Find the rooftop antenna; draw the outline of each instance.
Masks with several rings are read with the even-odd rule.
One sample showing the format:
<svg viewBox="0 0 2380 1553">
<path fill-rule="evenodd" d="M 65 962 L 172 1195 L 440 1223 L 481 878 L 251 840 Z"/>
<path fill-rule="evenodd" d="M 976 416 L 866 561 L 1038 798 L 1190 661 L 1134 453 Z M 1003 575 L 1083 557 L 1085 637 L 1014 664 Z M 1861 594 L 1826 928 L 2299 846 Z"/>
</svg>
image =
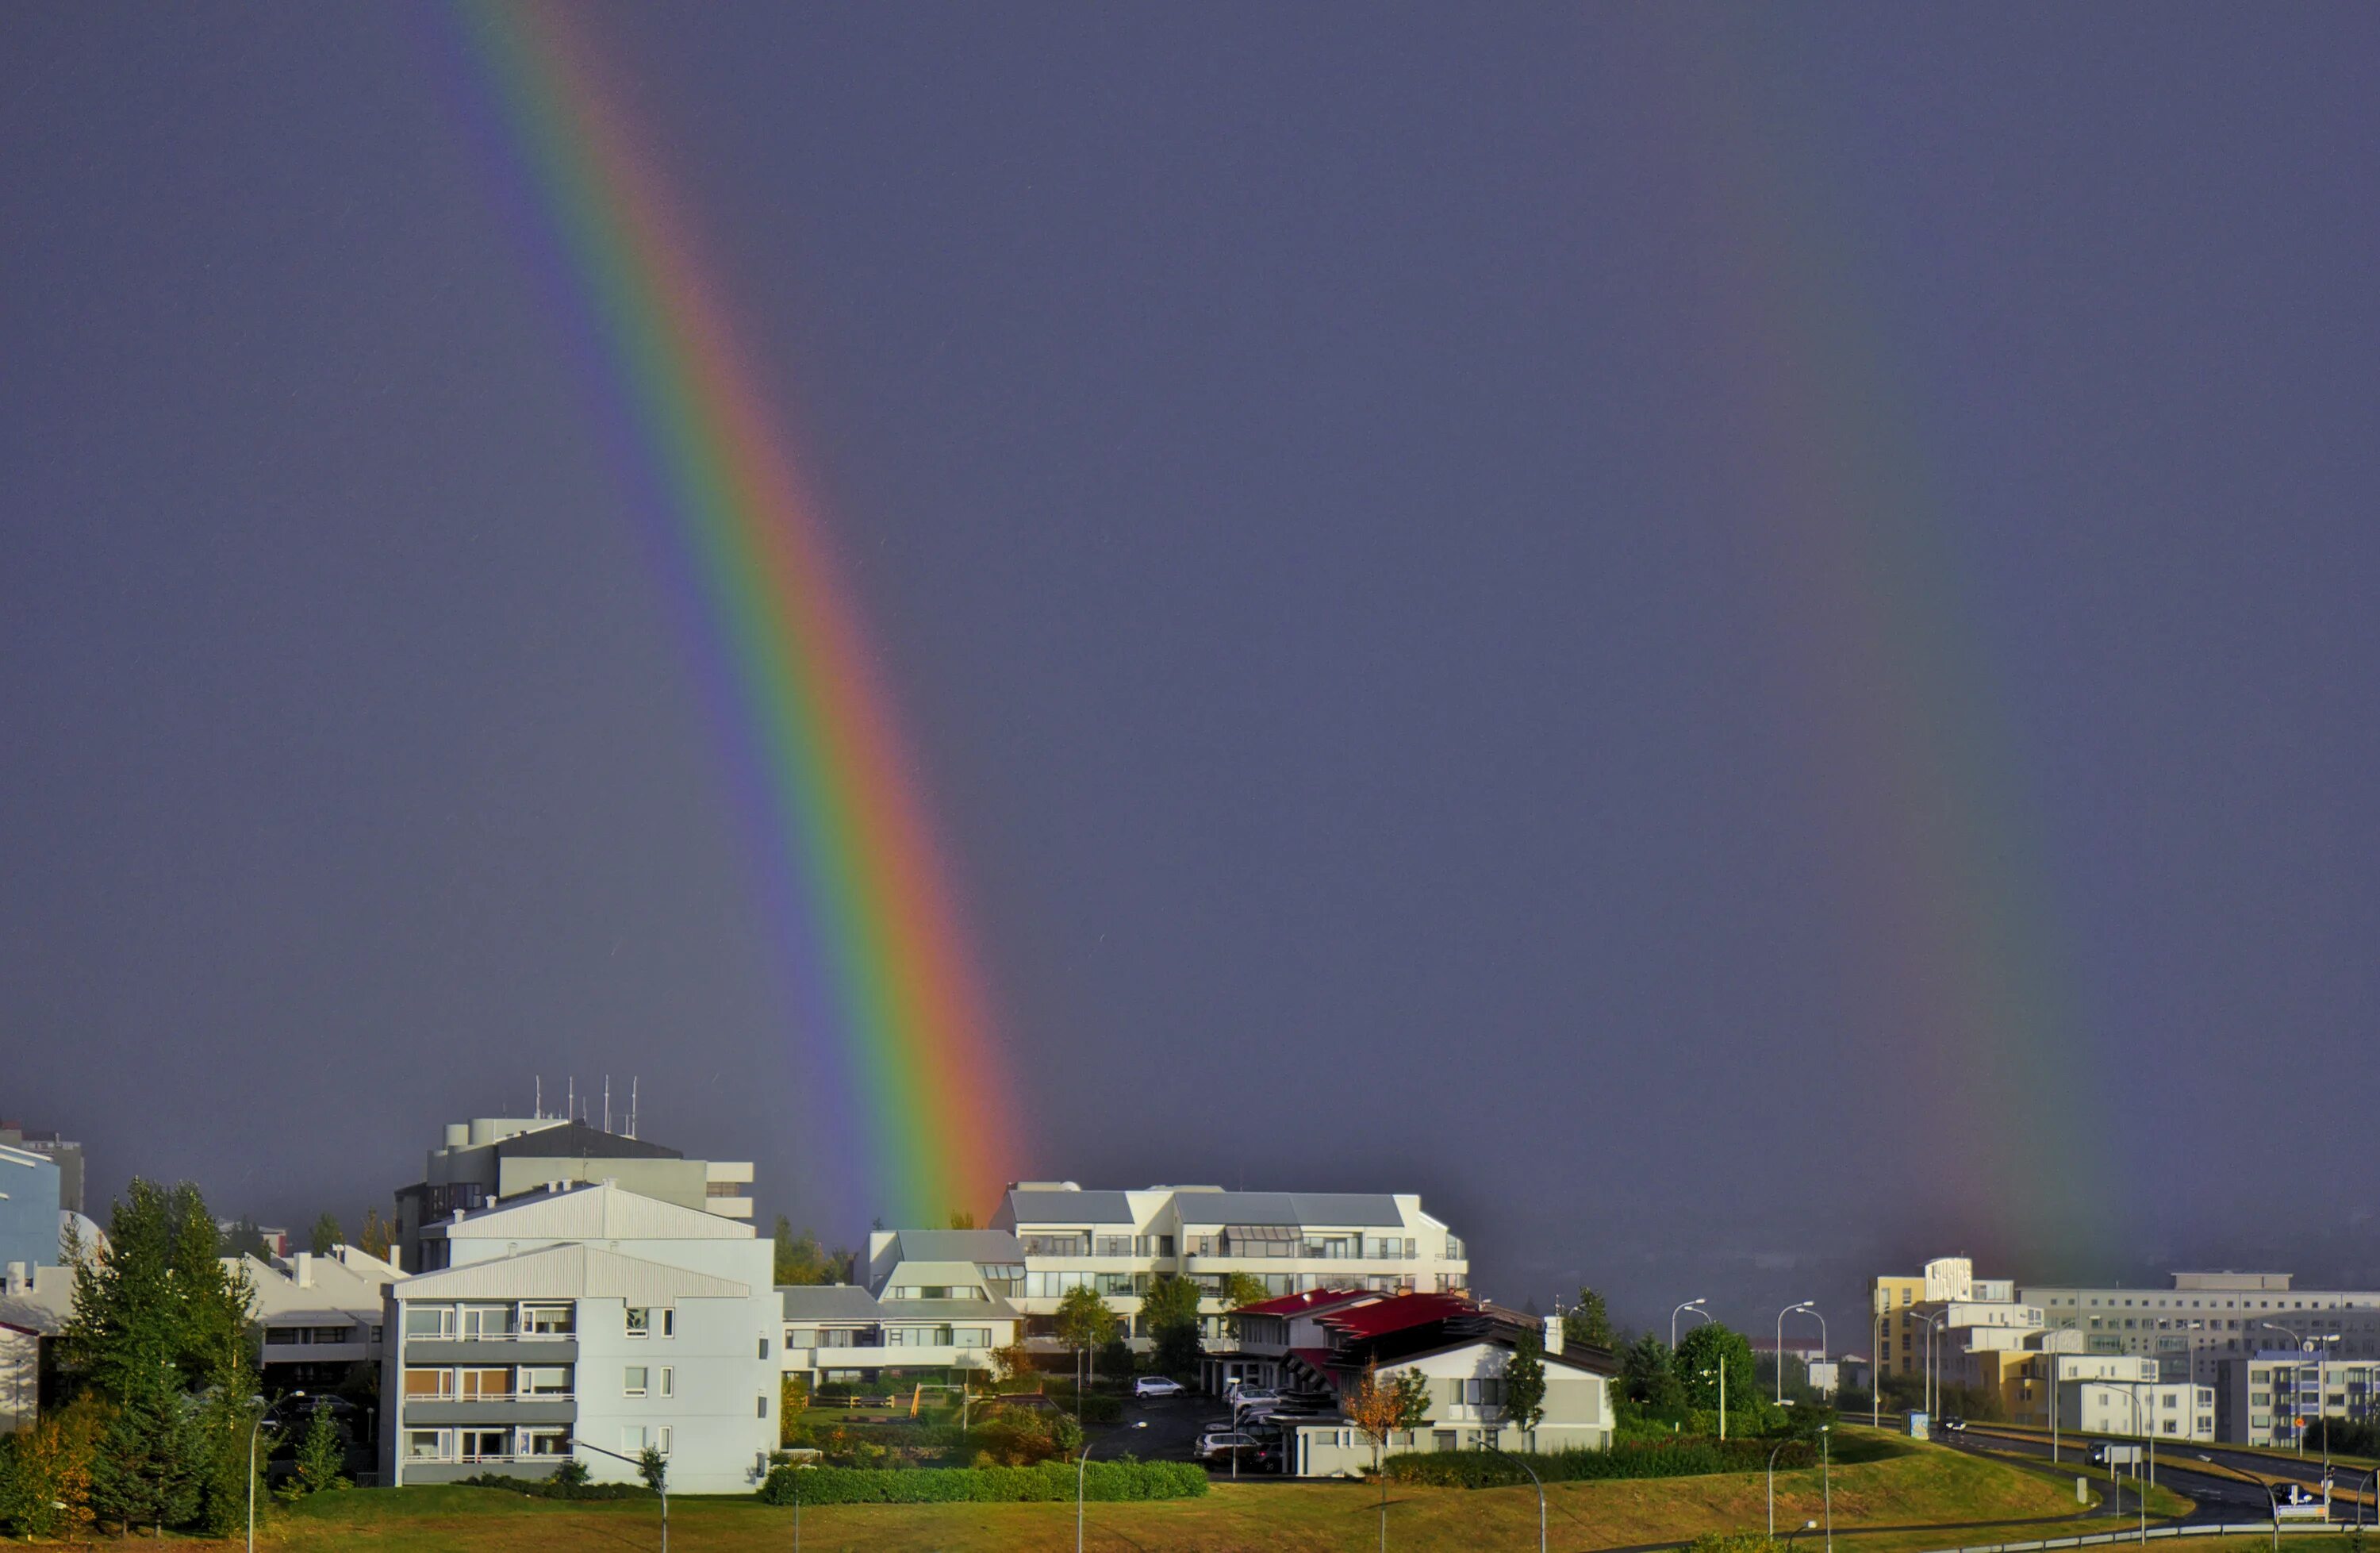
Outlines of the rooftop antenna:
<svg viewBox="0 0 2380 1553">
<path fill-rule="evenodd" d="M 541 1075 L 533 1078 L 533 1119 L 542 1119 L 541 1096 Z"/>
<path fill-rule="evenodd" d="M 631 1085 L 631 1094 L 627 1127 L 627 1136 L 633 1139 L 637 1136 L 638 1114 L 638 1078 L 632 1075 Z"/>
<path fill-rule="evenodd" d="M 612 1115 L 610 1083 L 608 1073 L 603 1078 L 602 1096 L 603 1111 L 603 1130 L 608 1135 L 612 1129 Z"/>
<path fill-rule="evenodd" d="M 577 1121 L 577 1103 L 575 1090 L 575 1075 L 566 1079 L 565 1119 L 573 1122 Z"/>
</svg>

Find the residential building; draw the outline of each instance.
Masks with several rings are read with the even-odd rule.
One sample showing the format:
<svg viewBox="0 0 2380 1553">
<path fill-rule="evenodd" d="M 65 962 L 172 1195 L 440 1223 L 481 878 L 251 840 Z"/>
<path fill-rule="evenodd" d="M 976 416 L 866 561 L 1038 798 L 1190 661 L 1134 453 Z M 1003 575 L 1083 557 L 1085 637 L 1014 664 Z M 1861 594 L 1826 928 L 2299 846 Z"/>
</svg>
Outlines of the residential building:
<svg viewBox="0 0 2380 1553">
<path fill-rule="evenodd" d="M 1200 1186 L 1087 1192 L 1072 1181 L 1013 1183 L 992 1218 L 993 1227 L 1015 1234 L 1024 1253 L 1024 1277 L 1012 1301 L 1025 1317 L 1029 1342 L 1054 1351 L 1051 1321 L 1068 1289 L 1092 1287 L 1123 1322 L 1127 1339 L 1145 1349 L 1149 1339 L 1140 1318 L 1141 1299 L 1155 1278 L 1174 1273 L 1201 1284 L 1203 1335 L 1210 1347 L 1228 1342 L 1225 1290 L 1231 1274 L 1246 1273 L 1273 1296 L 1346 1286 L 1381 1292 L 1460 1292 L 1469 1286 L 1464 1244 L 1411 1194 L 1248 1192 Z"/>
<path fill-rule="evenodd" d="M 421 1257 L 424 1228 L 460 1210 L 467 1212 L 557 1186 L 609 1180 L 638 1194 L 735 1219 L 752 1218 L 751 1163 L 686 1159 L 679 1150 L 576 1120 L 540 1116 L 528 1118 L 479 1118 L 445 1126 L 443 1144 L 428 1152 L 424 1180 L 395 1193 L 395 1246 L 400 1265 L 410 1273 L 427 1270 Z"/>
<path fill-rule="evenodd" d="M 1559 1318 L 1537 1320 L 1460 1296 L 1401 1293 L 1314 1315 L 1331 1340 L 1326 1351 L 1311 1354 L 1293 1351 L 1286 1369 L 1336 1396 L 1346 1397 L 1370 1367 L 1384 1385 L 1411 1371 L 1427 1377 L 1429 1409 L 1421 1428 L 1390 1436 L 1388 1452 L 1494 1449 L 1523 1453 L 1609 1447 L 1613 1428 L 1609 1382 L 1618 1368 L 1611 1356 L 1599 1351 L 1564 1351 Z M 1371 1466 L 1371 1442 L 1342 1416 L 1291 1427 L 1288 1469 L 1300 1476 L 1353 1476 Z M 1540 1328 L 1546 1383 L 1542 1417 L 1526 1430 L 1510 1418 L 1505 1388 L 1507 1367 L 1522 1334 Z"/>
<path fill-rule="evenodd" d="M 2222 1358 L 2216 1367 L 2222 1439 L 2233 1443 L 2285 1447 L 2295 1444 L 2315 1418 L 2368 1423 L 2380 1422 L 2380 1363 L 2335 1359 L 2325 1353 L 2275 1347 Z"/>
<path fill-rule="evenodd" d="M 297 1390 L 319 1392 L 344 1385 L 360 1365 L 379 1366 L 382 1358 L 385 1290 L 406 1276 L 394 1265 L 342 1244 L 322 1256 L 304 1252 L 267 1260 L 249 1255 L 224 1259 L 226 1266 L 246 1272 L 252 1289 L 250 1316 L 260 1334 L 261 1379 L 268 1396 Z"/>
<path fill-rule="evenodd" d="M 1015 1237 L 1003 1230 L 877 1230 L 869 1239 L 868 1285 L 782 1286 L 778 1290 L 783 1325 L 782 1366 L 812 1385 L 885 1386 L 980 1383 L 993 1371 L 992 1351 L 1015 1342 L 1020 1317 L 1008 1297 L 1026 1278 L 1024 1252 Z"/>
<path fill-rule="evenodd" d="M 1879 1377 L 1922 1374 L 1927 1355 L 1925 1341 L 1926 1322 L 1941 1306 L 1955 1302 L 1972 1302 L 1977 1297 L 1971 1258 L 1952 1257 L 1929 1261 L 1916 1276 L 1887 1275 L 1872 1281 L 1872 1309 L 1876 1315 L 1876 1366 Z"/>
<path fill-rule="evenodd" d="M 0 1145 L 0 1272 L 18 1268 L 30 1276 L 31 1269 L 62 1265 L 59 1163 L 46 1155 L 10 1145 Z"/>
<path fill-rule="evenodd" d="M 430 1271 L 388 1284 L 383 1299 L 382 1481 L 393 1484 L 452 1481 L 482 1473 L 540 1477 L 574 1453 L 598 1481 L 636 1481 L 634 1459 L 650 1447 L 668 1459 L 671 1487 L 689 1493 L 748 1493 L 779 1439 L 779 1315 L 771 1247 L 747 1223 L 695 1206 L 638 1195 L 610 1180 L 527 1194 L 423 1227 L 422 1256 Z"/>
<path fill-rule="evenodd" d="M 2080 1333 L 2085 1352 L 2146 1355 L 2158 1361 L 2162 1379 L 2217 1386 L 2226 1362 L 2338 1333 L 2338 1342 L 2325 1345 L 2333 1358 L 2380 1360 L 2380 1290 L 2295 1290 L 2287 1273 L 2178 1272 L 2166 1290 L 2027 1285 L 2024 1302 L 2040 1307 L 2050 1327 Z"/>
<path fill-rule="evenodd" d="M 1305 1383 L 1317 1376 L 1335 1339 L 1334 1330 L 1323 1325 L 1329 1316 L 1353 1307 L 1375 1303 L 1392 1296 L 1366 1290 L 1319 1290 L 1277 1297 L 1235 1310 L 1228 1319 L 1233 1337 L 1208 1349 L 1201 1362 L 1201 1385 L 1206 1391 L 1220 1396 L 1241 1385 L 1274 1388 Z M 1293 1354 L 1303 1361 L 1302 1373 L 1292 1376 L 1287 1368 Z"/>
<path fill-rule="evenodd" d="M 0 1433 L 32 1425 L 39 1412 L 40 1344 L 61 1334 L 71 1314 L 77 1273 L 75 1267 L 63 1266 L 30 1266 L 18 1260 L 0 1268 Z"/>
<path fill-rule="evenodd" d="M 40 1407 L 40 1351 L 43 1334 L 36 1328 L 0 1319 L 0 1436 L 31 1427 L 38 1421 Z"/>
<path fill-rule="evenodd" d="M 293 1248 L 290 1231 L 286 1228 L 258 1225 L 240 1218 L 220 1218 L 215 1221 L 218 1233 L 224 1242 L 228 1243 L 251 1231 L 261 1243 L 264 1255 L 276 1258 L 287 1256 Z"/>
<path fill-rule="evenodd" d="M 2010 1356 L 2000 1374 L 2000 1390 L 2010 1423 L 2078 1434 L 2155 1435 L 2164 1439 L 2208 1442 L 2217 1438 L 2216 1388 L 2161 1379 L 2154 1358 L 2081 1352 L 2065 1332 L 2045 1332 L 2038 1337 L 2051 1347 Z"/>
<path fill-rule="evenodd" d="M 64 1211 L 78 1214 L 85 1212 L 83 1144 L 62 1137 L 54 1130 L 27 1129 L 19 1120 L 0 1120 L 0 1145 L 43 1156 L 58 1167 L 59 1195 L 56 1206 Z"/>
</svg>

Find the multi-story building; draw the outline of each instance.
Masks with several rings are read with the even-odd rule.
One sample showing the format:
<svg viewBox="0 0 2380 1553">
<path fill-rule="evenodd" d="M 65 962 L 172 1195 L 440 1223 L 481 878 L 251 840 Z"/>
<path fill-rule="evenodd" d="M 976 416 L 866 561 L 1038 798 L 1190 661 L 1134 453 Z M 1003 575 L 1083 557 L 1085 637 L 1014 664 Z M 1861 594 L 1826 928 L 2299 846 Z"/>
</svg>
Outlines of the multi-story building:
<svg viewBox="0 0 2380 1553">
<path fill-rule="evenodd" d="M 428 1152 L 424 1180 L 395 1193 L 395 1247 L 401 1266 L 411 1273 L 427 1270 L 421 1259 L 424 1227 L 464 1212 L 562 1185 L 613 1180 L 634 1193 L 732 1218 L 751 1219 L 751 1163 L 687 1159 L 676 1149 L 575 1120 L 549 1117 L 481 1118 L 445 1126 L 443 1144 Z"/>
<path fill-rule="evenodd" d="M 2338 1334 L 2337 1344 L 2325 1346 L 2333 1358 L 2380 1360 L 2380 1291 L 2293 1290 L 2290 1275 L 2280 1273 L 2180 1273 L 2168 1290 L 2027 1285 L 2022 1299 L 2040 1308 L 2050 1328 L 2080 1333 L 2083 1351 L 2154 1357 L 2164 1380 L 2215 1387 L 2228 1360 Z"/>
<path fill-rule="evenodd" d="M 261 1377 L 268 1395 L 301 1389 L 315 1393 L 343 1385 L 359 1365 L 378 1366 L 382 1357 L 385 1290 L 406 1276 L 392 1264 L 344 1244 L 322 1255 L 302 1252 L 266 1260 L 251 1255 L 224 1258 L 226 1266 L 247 1273 L 252 1290 L 250 1315 L 260 1335 Z"/>
<path fill-rule="evenodd" d="M 62 1210 L 60 1205 L 59 1164 L 48 1156 L 13 1146 L 0 1145 L 0 1270 L 14 1270 L 30 1278 L 34 1268 L 62 1266 Z"/>
<path fill-rule="evenodd" d="M 2010 1423 L 2077 1434 L 2152 1435 L 2169 1439 L 2212 1442 L 2216 1437 L 2217 1424 L 2215 1388 L 2160 1380 L 2156 1362 L 2147 1357 L 2085 1353 L 2075 1351 L 2067 1333 L 2038 1333 L 2039 1341 L 2065 1346 L 2008 1355 L 2000 1371 L 2000 1389 Z"/>
<path fill-rule="evenodd" d="M 1872 1292 L 1879 1376 L 1925 1376 L 1943 1386 L 2004 1390 L 2027 1354 L 2042 1350 L 2043 1312 L 2016 1298 L 2012 1280 L 1976 1278 L 1969 1258 L 1956 1257 L 1933 1260 L 1915 1277 L 1885 1276 L 1873 1280 Z"/>
<path fill-rule="evenodd" d="M 666 1458 L 671 1487 L 692 1493 L 748 1493 L 778 1442 L 781 1318 L 771 1280 L 773 1250 L 744 1222 L 687 1205 L 641 1196 L 608 1181 L 530 1194 L 424 1227 L 423 1257 L 434 1270 L 391 1283 L 384 1295 L 382 1474 L 388 1485 L 451 1481 L 482 1473 L 543 1476 L 574 1453 L 599 1481 L 635 1481 L 635 1459 L 650 1447 Z"/>
<path fill-rule="evenodd" d="M 1068 1289 L 1092 1287 L 1125 1324 L 1127 1338 L 1145 1347 L 1148 1339 L 1140 1320 L 1141 1299 L 1156 1278 L 1171 1273 L 1200 1283 L 1205 1336 L 1211 1344 L 1226 1340 L 1227 1283 L 1233 1273 L 1252 1277 L 1270 1295 L 1349 1287 L 1378 1292 L 1450 1292 L 1468 1288 L 1468 1257 L 1461 1240 L 1422 1209 L 1417 1194 L 1230 1192 L 1215 1187 L 1155 1187 L 1140 1191 L 1085 1191 L 1073 1181 L 1013 1183 L 991 1222 L 1020 1241 L 1025 1272 L 1012 1302 L 1025 1317 L 1029 1339 L 1047 1347 L 1050 1323 Z"/>
<path fill-rule="evenodd" d="M 1025 1279 L 1024 1253 L 1014 1236 L 1000 1230 L 903 1230 L 873 1232 L 869 1241 L 868 1285 L 783 1286 L 779 1290 L 783 1323 L 783 1368 L 812 1384 L 884 1385 L 981 1383 L 993 1370 L 992 1351 L 1015 1342 L 1020 1317 L 1007 1296 Z"/>
<path fill-rule="evenodd" d="M 56 1207 L 70 1213 L 80 1214 L 85 1211 L 83 1144 L 64 1138 L 55 1130 L 28 1129 L 18 1120 L 0 1120 L 0 1145 L 44 1156 L 57 1165 L 59 1192 Z"/>
<path fill-rule="evenodd" d="M 2221 1358 L 2214 1391 L 2219 1400 L 2222 1439 L 2237 1443 L 2286 1447 L 2296 1443 L 2317 1417 L 2367 1423 L 2380 1421 L 2380 1363 L 2333 1359 L 2325 1352 L 2296 1349 L 2267 1348 Z"/>
</svg>

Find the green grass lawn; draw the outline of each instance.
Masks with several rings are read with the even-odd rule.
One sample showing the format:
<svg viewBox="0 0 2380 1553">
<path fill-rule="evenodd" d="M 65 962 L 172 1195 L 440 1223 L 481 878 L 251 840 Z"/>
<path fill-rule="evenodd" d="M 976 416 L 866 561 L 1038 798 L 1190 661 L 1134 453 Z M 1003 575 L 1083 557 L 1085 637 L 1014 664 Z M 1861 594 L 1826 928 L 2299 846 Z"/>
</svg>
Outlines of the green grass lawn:
<svg viewBox="0 0 2380 1553">
<path fill-rule="evenodd" d="M 569 1505 L 473 1487 L 431 1487 L 330 1494 L 273 1516 L 267 1541 L 288 1553 L 352 1548 L 380 1553 L 553 1553 L 657 1547 L 657 1505 L 649 1500 Z M 2021 1523 L 2076 1512 L 2070 1481 L 1969 1454 L 1852 1435 L 1832 1477 L 1836 1537 L 1862 1553 L 1891 1553 L 2042 1534 Z M 1377 1546 L 1378 1490 L 1362 1483 L 1219 1484 L 1201 1500 L 1089 1505 L 1086 1547 L 1138 1553 L 1354 1552 Z M 1576 1551 L 1685 1539 L 1703 1530 L 1759 1530 L 1767 1523 L 1762 1474 L 1551 1485 L 1548 1492 L 1550 1546 Z M 871 1553 L 1002 1553 L 1071 1546 L 1072 1505 L 827 1506 L 803 1513 L 803 1547 Z M 1534 1547 L 1537 1505 L 1533 1490 L 1391 1487 L 1388 1524 L 1391 1548 L 1463 1550 Z M 791 1510 L 743 1499 L 678 1499 L 672 1504 L 672 1545 L 682 1553 L 781 1553 L 791 1547 Z M 1824 1514 L 1817 1470 L 1779 1474 L 1777 1517 L 1781 1529 Z M 1973 1530 L 1888 1532 L 1860 1529 L 1952 1523 L 1985 1522 Z"/>
</svg>

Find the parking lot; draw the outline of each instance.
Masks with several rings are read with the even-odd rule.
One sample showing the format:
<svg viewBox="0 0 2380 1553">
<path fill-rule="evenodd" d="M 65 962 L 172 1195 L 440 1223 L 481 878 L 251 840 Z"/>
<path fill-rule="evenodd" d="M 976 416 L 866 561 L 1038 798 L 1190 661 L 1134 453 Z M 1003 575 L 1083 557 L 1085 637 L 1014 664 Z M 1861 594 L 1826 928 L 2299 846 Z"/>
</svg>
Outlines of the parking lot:
<svg viewBox="0 0 2380 1553">
<path fill-rule="evenodd" d="M 1121 1423 L 1087 1428 L 1094 1457 L 1130 1453 L 1146 1460 L 1195 1461 L 1197 1437 L 1208 1428 L 1229 1427 L 1232 1410 L 1225 1400 L 1191 1390 L 1178 1396 L 1143 1400 L 1126 1398 Z M 1261 1480 L 1277 1474 L 1253 1472 L 1244 1463 L 1240 1477 Z M 1230 1462 L 1218 1463 L 1219 1474 L 1229 1475 Z"/>
</svg>

